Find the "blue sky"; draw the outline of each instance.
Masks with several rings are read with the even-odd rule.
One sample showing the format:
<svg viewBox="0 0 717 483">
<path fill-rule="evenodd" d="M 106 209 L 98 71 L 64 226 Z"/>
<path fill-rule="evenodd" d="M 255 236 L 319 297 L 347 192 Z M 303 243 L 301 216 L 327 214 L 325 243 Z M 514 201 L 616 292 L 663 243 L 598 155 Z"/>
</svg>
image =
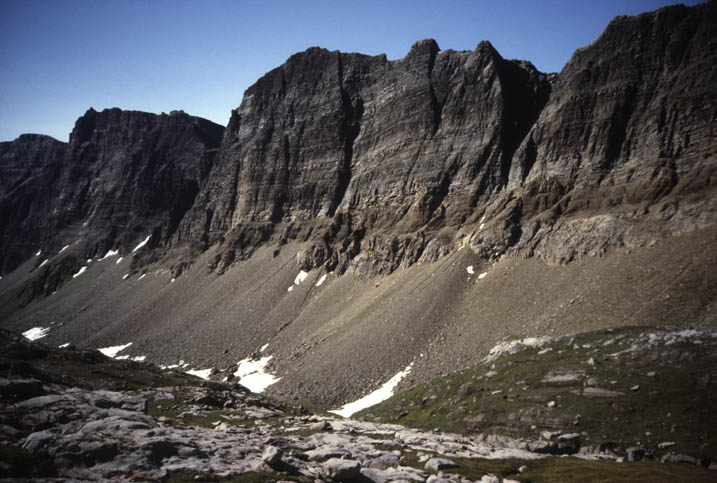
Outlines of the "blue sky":
<svg viewBox="0 0 717 483">
<path fill-rule="evenodd" d="M 266 72 L 283 63 L 291 54 L 313 46 L 372 55 L 386 53 L 389 59 L 402 58 L 417 39 L 434 38 L 442 49 L 471 50 L 482 40 L 489 40 L 505 58 L 528 59 L 545 72 L 559 71 L 576 49 L 593 41 L 613 17 L 652 10 L 675 2 L 651 0 L 598 0 L 468 1 L 458 0 L 368 1 L 148 0 L 3 0 L 0 4 L 0 141 L 12 140 L 22 133 L 42 133 L 66 141 L 76 119 L 91 106 L 98 110 L 111 107 L 158 112 L 180 109 L 225 125 L 232 109 L 240 104 L 244 90 Z"/>
</svg>

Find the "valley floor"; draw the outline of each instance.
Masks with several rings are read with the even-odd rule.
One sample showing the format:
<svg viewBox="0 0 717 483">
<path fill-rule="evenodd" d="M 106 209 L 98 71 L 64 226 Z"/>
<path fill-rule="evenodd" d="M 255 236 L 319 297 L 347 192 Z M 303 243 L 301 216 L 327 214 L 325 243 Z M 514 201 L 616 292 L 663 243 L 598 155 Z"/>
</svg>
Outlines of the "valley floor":
<svg viewBox="0 0 717 483">
<path fill-rule="evenodd" d="M 266 359 L 265 371 L 274 377 L 266 392 L 283 400 L 302 400 L 330 410 L 367 395 L 410 366 L 410 373 L 399 382 L 398 390 L 481 363 L 492 347 L 509 337 L 557 336 L 620 326 L 670 326 L 711 330 L 717 329 L 717 270 L 717 226 L 682 233 L 647 246 L 613 249 L 600 257 L 584 257 L 565 265 L 550 265 L 538 258 L 505 258 L 488 263 L 464 247 L 432 263 L 417 264 L 383 277 L 363 278 L 349 272 L 341 276 L 316 270 L 301 275 L 295 256 L 303 247 L 297 244 L 261 248 L 248 260 L 236 263 L 221 276 L 207 270 L 211 251 L 173 282 L 169 273 L 158 269 L 132 274 L 130 257 L 115 256 L 89 262 L 86 270 L 54 293 L 19 308 L 27 286 L 41 276 L 43 260 L 53 254 L 39 255 L 0 281 L 0 324 L 19 333 L 35 328 L 48 329 L 42 341 L 55 346 L 71 343 L 80 347 L 103 348 L 127 346 L 118 355 L 209 374 L 216 381 L 236 372 L 241 361 L 254 358 Z M 56 257 L 72 255 L 72 246 Z"/>
</svg>

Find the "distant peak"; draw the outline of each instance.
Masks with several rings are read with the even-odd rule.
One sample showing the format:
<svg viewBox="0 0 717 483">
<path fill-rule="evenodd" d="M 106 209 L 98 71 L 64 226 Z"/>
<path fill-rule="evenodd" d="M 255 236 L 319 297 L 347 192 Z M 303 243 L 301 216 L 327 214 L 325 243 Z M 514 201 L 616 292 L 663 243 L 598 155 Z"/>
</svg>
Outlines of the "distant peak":
<svg viewBox="0 0 717 483">
<path fill-rule="evenodd" d="M 75 144 L 80 144 L 89 140 L 96 125 L 97 111 L 91 106 L 82 116 L 77 119 L 75 126 L 70 135 L 70 143 Z"/>
<path fill-rule="evenodd" d="M 474 51 L 475 53 L 479 53 L 493 55 L 499 55 L 497 51 L 491 43 L 486 40 L 482 40 L 484 41 L 479 42 L 476 47 Z"/>
<path fill-rule="evenodd" d="M 290 56 L 286 63 L 294 61 L 301 60 L 308 58 L 312 58 L 325 55 L 330 54 L 330 50 L 317 46 L 313 46 L 308 48 L 302 52 L 298 52 Z"/>
<path fill-rule="evenodd" d="M 424 54 L 426 53 L 433 54 L 437 53 L 440 49 L 437 43 L 434 39 L 424 39 L 416 42 L 412 45 L 407 57 Z"/>
</svg>

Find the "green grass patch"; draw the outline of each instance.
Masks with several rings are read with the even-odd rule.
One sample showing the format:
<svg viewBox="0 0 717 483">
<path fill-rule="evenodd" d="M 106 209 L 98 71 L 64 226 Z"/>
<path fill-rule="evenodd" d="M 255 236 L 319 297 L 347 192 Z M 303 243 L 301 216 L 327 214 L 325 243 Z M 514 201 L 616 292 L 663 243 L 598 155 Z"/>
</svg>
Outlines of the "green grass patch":
<svg viewBox="0 0 717 483">
<path fill-rule="evenodd" d="M 418 453 L 447 458 L 456 463 L 458 467 L 442 471 L 459 475 L 477 481 L 487 474 L 492 474 L 502 479 L 506 478 L 528 483 L 546 483 L 563 482 L 586 483 L 641 483 L 647 481 L 657 483 L 688 482 L 717 482 L 717 472 L 694 465 L 662 463 L 651 461 L 618 463 L 612 460 L 589 460 L 573 457 L 548 457 L 534 460 L 466 458 L 447 457 L 429 452 L 402 451 L 402 464 L 423 470 L 425 463 L 419 462 Z M 522 467 L 526 467 L 523 473 L 518 470 Z"/>
<path fill-rule="evenodd" d="M 528 468 L 524 473 L 509 476 L 510 478 L 527 483 L 569 482 L 580 483 L 640 483 L 648 481 L 652 483 L 695 482 L 717 482 L 717 472 L 701 467 L 689 465 L 652 462 L 641 462 L 619 463 L 607 460 L 587 460 L 569 457 L 570 458 L 546 458 L 525 463 Z"/>
<path fill-rule="evenodd" d="M 624 328 L 607 331 L 598 331 L 557 339 L 539 348 L 524 347 L 512 354 L 505 354 L 492 361 L 417 386 L 359 413 L 357 417 L 371 421 L 396 423 L 428 430 L 436 429 L 466 434 L 479 433 L 501 434 L 518 438 L 538 439 L 542 430 L 581 433 L 581 445 L 642 446 L 658 455 L 665 453 L 657 448 L 660 442 L 676 442 L 669 450 L 711 460 L 717 459 L 717 387 L 710 379 L 717 362 L 714 346 L 686 341 L 656 345 L 648 350 L 629 351 L 633 344 L 644 346 L 650 339 L 640 335 L 654 329 Z M 582 393 L 589 386 L 617 392 L 616 397 L 593 397 Z M 547 382 L 546 375 L 571 373 L 573 381 Z"/>
</svg>

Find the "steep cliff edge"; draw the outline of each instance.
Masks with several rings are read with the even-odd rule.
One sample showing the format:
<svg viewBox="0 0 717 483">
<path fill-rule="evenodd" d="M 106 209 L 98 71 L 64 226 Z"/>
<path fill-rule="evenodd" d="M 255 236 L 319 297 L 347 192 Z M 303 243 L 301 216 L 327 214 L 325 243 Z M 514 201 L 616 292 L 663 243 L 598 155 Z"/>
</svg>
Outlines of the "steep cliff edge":
<svg viewBox="0 0 717 483">
<path fill-rule="evenodd" d="M 259 244 L 311 241 L 299 257 L 300 268 L 351 269 L 369 277 L 420 261 L 431 261 L 466 244 L 486 259 L 506 254 L 525 256 L 538 255 L 560 264 L 585 254 L 600 254 L 611 247 L 644 245 L 674 233 L 713 223 L 717 216 L 714 191 L 717 64 L 714 52 L 717 45 L 715 3 L 690 8 L 679 6 L 613 21 L 593 44 L 578 51 L 559 75 L 545 75 L 526 62 L 504 60 L 487 41 L 471 52 L 441 51 L 433 39 L 416 43 L 405 58 L 396 61 L 313 48 L 294 56 L 249 88 L 240 107 L 234 111 L 222 145 L 219 163 L 180 232 L 205 248 L 219 242 L 223 245 L 213 265 L 221 271 L 237 259 L 246 259 Z"/>
<path fill-rule="evenodd" d="M 3 179 L 0 194 L 0 264 L 4 273 L 10 271 L 35 254 L 38 266 L 67 246 L 64 262 L 52 260 L 42 267 L 42 273 L 26 296 L 47 295 L 90 259 L 101 257 L 112 249 L 125 254 L 150 234 L 150 248 L 160 248 L 166 245 L 197 194 L 211 167 L 223 133 L 223 127 L 178 111 L 166 116 L 111 108 L 98 113 L 91 109 L 78 119 L 67 144 L 42 136 L 24 135 L 14 142 L 0 143 Z M 142 254 L 145 260 L 157 261 L 163 250 L 148 250 Z"/>
<path fill-rule="evenodd" d="M 516 246 L 522 250 L 533 251 L 553 261 L 567 261 L 584 253 L 599 254 L 611 246 L 642 244 L 716 221 L 715 171 L 717 167 L 717 72 L 715 54 L 717 46 L 717 4 L 710 2 L 691 8 L 676 6 L 632 17 L 621 17 L 612 21 L 593 44 L 577 51 L 558 77 L 550 100 L 518 151 L 511 168 L 509 190 L 520 198 L 523 219 L 533 217 L 532 223 L 523 223 L 523 235 Z"/>
<path fill-rule="evenodd" d="M 550 82 L 529 63 L 503 60 L 490 44 L 482 41 L 473 52 L 440 51 L 434 40 L 417 42 L 404 59 L 388 62 L 384 56 L 371 57 L 313 48 L 294 56 L 248 89 L 240 107 L 233 112 L 222 146 L 220 160 L 183 231 L 206 241 L 207 246 L 219 241 L 226 242 L 217 265 L 221 270 L 236 259 L 249 256 L 257 244 L 268 241 L 314 240 L 298 263 L 306 269 L 326 264 L 327 270 L 345 270 L 351 264 L 367 275 L 386 273 L 419 260 L 433 234 L 444 227 L 457 228 L 476 211 L 479 202 L 502 190 L 508 182 L 511 156 L 537 117 L 550 92 Z"/>
</svg>

